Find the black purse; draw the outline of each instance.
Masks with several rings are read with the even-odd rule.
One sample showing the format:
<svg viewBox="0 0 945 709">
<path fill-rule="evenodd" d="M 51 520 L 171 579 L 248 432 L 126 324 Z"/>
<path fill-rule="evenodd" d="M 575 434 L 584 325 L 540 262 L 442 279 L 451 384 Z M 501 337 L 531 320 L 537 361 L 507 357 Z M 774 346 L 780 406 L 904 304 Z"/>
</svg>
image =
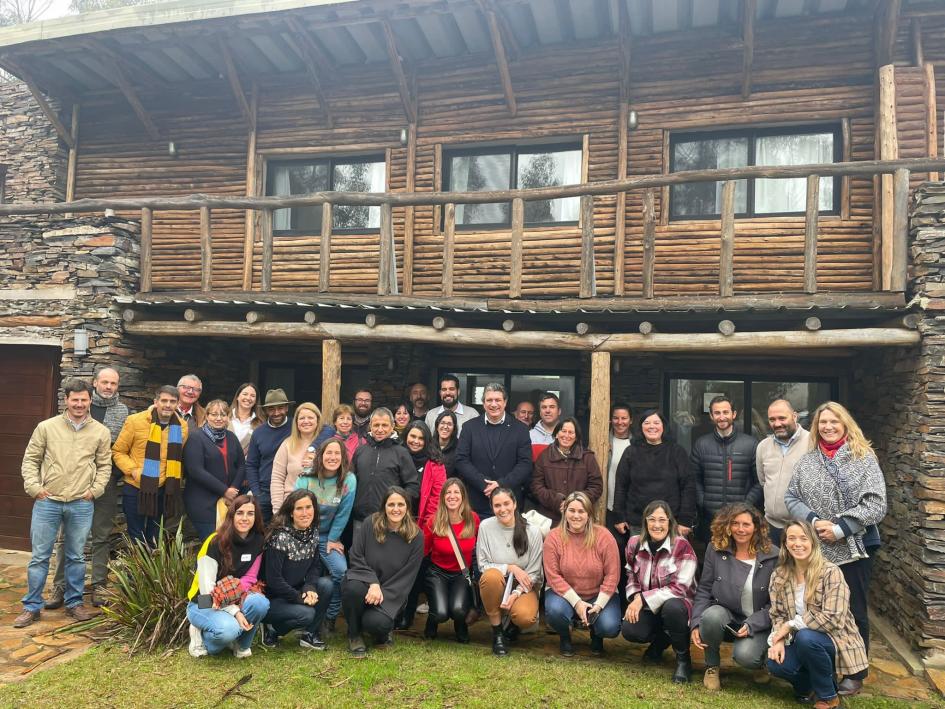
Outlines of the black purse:
<svg viewBox="0 0 945 709">
<path fill-rule="evenodd" d="M 469 586 L 472 597 L 473 603 L 466 617 L 466 624 L 470 625 L 476 622 L 480 616 L 481 600 L 478 585 L 474 579 L 470 569 L 466 564 L 461 552 L 456 538 L 451 525 L 447 524 L 451 546 L 465 580 Z"/>
</svg>

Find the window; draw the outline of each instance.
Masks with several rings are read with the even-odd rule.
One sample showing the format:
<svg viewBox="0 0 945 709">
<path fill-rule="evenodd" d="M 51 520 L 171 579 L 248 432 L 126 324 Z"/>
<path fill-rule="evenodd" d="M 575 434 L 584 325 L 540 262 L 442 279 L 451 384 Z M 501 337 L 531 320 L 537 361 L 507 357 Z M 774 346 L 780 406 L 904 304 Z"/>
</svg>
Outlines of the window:
<svg viewBox="0 0 945 709">
<path fill-rule="evenodd" d="M 320 191 L 385 192 L 386 165 L 382 156 L 337 159 L 299 160 L 269 163 L 267 173 L 267 195 L 278 196 L 306 194 Z M 309 207 L 279 209 L 273 212 L 273 232 L 287 234 L 321 234 L 322 205 Z M 332 211 L 332 231 L 366 231 L 380 229 L 380 207 L 336 205 Z"/>
<path fill-rule="evenodd" d="M 756 165 L 776 166 L 829 163 L 837 161 L 841 147 L 839 129 L 835 127 L 787 128 L 718 133 L 674 134 L 671 139 L 671 171 L 735 168 Z M 770 215 L 800 214 L 806 212 L 806 178 L 759 179 L 741 180 L 736 183 L 735 206 L 736 215 L 743 217 Z M 670 216 L 675 219 L 698 218 L 718 218 L 721 212 L 722 182 L 703 182 L 671 186 Z M 823 177 L 820 184 L 819 211 L 828 213 L 838 211 L 839 190 L 834 177 Z"/>
<path fill-rule="evenodd" d="M 500 147 L 448 152 L 444 154 L 444 172 L 443 187 L 445 191 L 464 192 L 524 189 L 579 184 L 581 180 L 582 148 L 578 145 L 545 145 L 541 146 Z M 567 198 L 555 200 L 526 201 L 524 205 L 524 221 L 527 226 L 577 223 L 579 214 L 579 198 Z M 502 227 L 510 225 L 511 203 L 456 205 L 455 219 L 458 227 Z"/>
</svg>

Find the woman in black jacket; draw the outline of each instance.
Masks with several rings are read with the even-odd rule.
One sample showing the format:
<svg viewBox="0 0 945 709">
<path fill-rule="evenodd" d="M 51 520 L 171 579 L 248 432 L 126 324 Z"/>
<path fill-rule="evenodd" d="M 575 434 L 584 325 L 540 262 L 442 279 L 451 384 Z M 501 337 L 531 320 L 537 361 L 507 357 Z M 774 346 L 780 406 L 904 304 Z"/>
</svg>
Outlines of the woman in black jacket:
<svg viewBox="0 0 945 709">
<path fill-rule="evenodd" d="M 458 436 L 458 429 L 457 418 L 454 412 L 445 409 L 436 418 L 433 432 L 435 444 L 442 457 L 447 477 L 454 477 L 456 451 Z"/>
<path fill-rule="evenodd" d="M 624 520 L 614 525 L 623 534 L 636 535 L 641 531 L 637 526 L 647 505 L 654 500 L 666 500 L 677 519 L 680 533 L 688 537 L 696 522 L 696 483 L 690 474 L 688 456 L 683 448 L 670 439 L 667 419 L 656 409 L 647 409 L 639 418 L 639 430 L 632 443 L 625 451 L 617 467 L 614 500 L 614 512 Z"/>
<path fill-rule="evenodd" d="M 768 634 L 771 626 L 769 589 L 771 576 L 776 566 L 779 550 L 770 542 L 764 517 L 757 509 L 746 503 L 733 503 L 721 508 L 711 526 L 712 540 L 707 549 L 700 581 L 695 597 L 690 626 L 692 643 L 705 651 L 706 670 L 703 684 L 711 691 L 719 691 L 720 645 L 723 640 L 733 642 L 733 659 L 741 667 L 762 671 L 768 648 Z"/>
<path fill-rule="evenodd" d="M 319 547 L 318 501 L 314 493 L 306 489 L 298 489 L 287 495 L 273 521 L 264 552 L 265 592 L 270 601 L 270 608 L 265 620 L 263 643 L 268 647 L 274 647 L 282 636 L 295 629 L 304 629 L 304 634 L 299 637 L 300 647 L 323 651 L 326 646 L 320 636 L 321 624 L 326 614 L 334 586 L 330 576 L 321 575 L 322 566 Z"/>
<path fill-rule="evenodd" d="M 187 482 L 183 492 L 183 499 L 187 515 L 202 541 L 216 530 L 216 510 L 219 499 L 224 498 L 228 503 L 236 498 L 245 478 L 245 460 L 242 447 L 236 435 L 227 429 L 230 410 L 228 404 L 218 399 L 210 402 L 206 408 L 206 421 L 199 431 L 188 437 L 183 450 L 183 462 Z"/>
</svg>

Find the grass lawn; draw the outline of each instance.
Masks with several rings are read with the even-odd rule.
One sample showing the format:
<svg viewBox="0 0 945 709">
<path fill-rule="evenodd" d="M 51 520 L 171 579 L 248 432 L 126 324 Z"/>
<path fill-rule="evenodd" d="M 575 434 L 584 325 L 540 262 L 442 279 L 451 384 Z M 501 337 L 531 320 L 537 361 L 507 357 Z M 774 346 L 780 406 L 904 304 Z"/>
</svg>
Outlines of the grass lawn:
<svg viewBox="0 0 945 709">
<path fill-rule="evenodd" d="M 399 634 L 394 649 L 371 651 L 366 660 L 351 660 L 343 649 L 343 638 L 333 638 L 327 652 L 302 651 L 289 636 L 276 650 L 267 651 L 257 645 L 252 658 L 238 662 L 229 654 L 195 660 L 182 648 L 164 657 L 158 654 L 130 656 L 116 645 L 101 645 L 76 660 L 38 673 L 25 682 L 0 687 L 0 706 L 121 708 L 140 707 L 319 707 L 324 706 L 523 707 L 544 706 L 659 707 L 663 709 L 682 707 L 795 707 L 789 686 L 778 681 L 762 687 L 754 685 L 748 673 L 723 668 L 723 693 L 712 695 L 701 687 L 701 671 L 696 670 L 693 684 L 681 687 L 670 684 L 670 653 L 661 667 L 641 667 L 639 660 L 640 649 L 616 639 L 607 643 L 608 657 L 602 660 L 590 659 L 586 642 L 576 635 L 577 658 L 565 659 L 549 654 L 557 643 L 541 637 L 525 637 L 508 658 L 494 658 L 486 641 L 488 629 L 481 623 L 473 628 L 473 644 L 461 647 L 450 640 L 427 641 Z M 844 705 L 854 709 L 945 706 L 941 703 L 910 702 L 861 696 L 847 701 Z M 224 692 L 249 675 L 239 690 L 249 698 L 231 696 L 221 703 Z"/>
</svg>

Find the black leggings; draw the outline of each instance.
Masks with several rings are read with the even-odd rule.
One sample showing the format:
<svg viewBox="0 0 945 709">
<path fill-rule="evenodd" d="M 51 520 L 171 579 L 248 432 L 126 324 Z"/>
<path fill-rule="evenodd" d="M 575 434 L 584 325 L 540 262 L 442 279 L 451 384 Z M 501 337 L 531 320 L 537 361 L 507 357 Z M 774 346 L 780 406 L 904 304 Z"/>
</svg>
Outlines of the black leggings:
<svg viewBox="0 0 945 709">
<path fill-rule="evenodd" d="M 429 619 L 437 624 L 444 623 L 451 618 L 457 628 L 465 626 L 465 618 L 473 603 L 471 590 L 462 572 L 452 572 L 444 570 L 431 562 L 426 575 L 426 587 L 429 604 Z"/>
<path fill-rule="evenodd" d="M 347 579 L 343 582 L 341 590 L 342 606 L 348 629 L 348 638 L 353 639 L 359 638 L 363 633 L 371 635 L 379 642 L 383 641 L 392 630 L 394 623 L 393 619 L 382 612 L 379 607 L 365 604 L 365 597 L 369 588 L 369 584 L 359 581 Z"/>
<path fill-rule="evenodd" d="M 637 623 L 631 623 L 624 620 L 622 624 L 622 633 L 624 638 L 631 642 L 644 643 L 653 642 L 664 647 L 670 643 L 676 652 L 684 652 L 689 650 L 689 612 L 684 602 L 678 598 L 673 598 L 663 603 L 657 613 L 652 612 L 645 604 L 641 610 Z"/>
<path fill-rule="evenodd" d="M 870 627 L 868 615 L 868 593 L 872 572 L 873 560 L 872 556 L 877 552 L 877 547 L 869 547 L 868 552 L 871 556 L 841 565 L 840 569 L 849 588 L 849 602 L 850 610 L 868 653 L 870 644 Z M 854 679 L 863 679 L 869 674 L 867 669 L 849 676 Z"/>
</svg>

